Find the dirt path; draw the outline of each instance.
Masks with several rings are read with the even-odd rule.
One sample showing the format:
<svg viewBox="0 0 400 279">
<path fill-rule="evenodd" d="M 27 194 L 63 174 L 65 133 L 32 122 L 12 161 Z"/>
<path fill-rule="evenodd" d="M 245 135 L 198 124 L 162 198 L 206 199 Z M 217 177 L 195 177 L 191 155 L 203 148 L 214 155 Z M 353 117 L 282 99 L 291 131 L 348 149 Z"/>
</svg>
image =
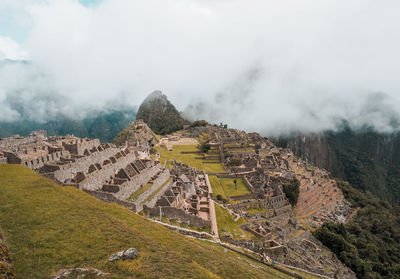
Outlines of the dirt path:
<svg viewBox="0 0 400 279">
<path fill-rule="evenodd" d="M 209 197 L 209 209 L 211 225 L 211 232 L 216 242 L 220 242 L 219 238 L 217 222 L 216 217 L 214 200 Z M 205 175 L 206 181 L 210 195 L 212 192 L 212 190 L 208 175 L 206 173 Z"/>
</svg>

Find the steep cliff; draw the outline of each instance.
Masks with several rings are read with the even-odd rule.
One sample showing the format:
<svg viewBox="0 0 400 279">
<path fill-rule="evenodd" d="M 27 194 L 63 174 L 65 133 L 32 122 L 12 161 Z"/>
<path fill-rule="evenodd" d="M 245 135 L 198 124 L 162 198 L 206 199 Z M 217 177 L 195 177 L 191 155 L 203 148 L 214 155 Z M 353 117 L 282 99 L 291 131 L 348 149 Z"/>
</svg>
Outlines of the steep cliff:
<svg viewBox="0 0 400 279">
<path fill-rule="evenodd" d="M 154 91 L 143 101 L 139 108 L 136 118 L 138 120 L 143 120 L 155 133 L 160 134 L 166 134 L 174 132 L 182 129 L 185 124 L 190 124 L 190 122 L 182 118 L 180 114 L 173 104 L 168 100 L 167 96 L 160 91 Z"/>
<path fill-rule="evenodd" d="M 312 163 L 331 172 L 333 176 L 338 177 L 349 182 L 354 186 L 362 191 L 371 192 L 395 205 L 400 204 L 400 133 L 383 134 L 367 128 L 356 131 L 346 127 L 339 131 L 328 131 L 318 134 L 311 134 L 297 135 L 279 139 L 278 144 L 282 146 L 291 148 L 295 154 Z"/>
</svg>

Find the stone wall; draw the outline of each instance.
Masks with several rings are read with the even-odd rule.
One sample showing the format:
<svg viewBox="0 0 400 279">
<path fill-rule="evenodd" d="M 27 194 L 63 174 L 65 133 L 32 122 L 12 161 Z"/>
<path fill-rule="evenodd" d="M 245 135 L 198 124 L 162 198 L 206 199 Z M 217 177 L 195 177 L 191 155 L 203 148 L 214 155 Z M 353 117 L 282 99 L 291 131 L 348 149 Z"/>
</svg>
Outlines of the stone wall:
<svg viewBox="0 0 400 279">
<path fill-rule="evenodd" d="M 249 188 L 252 193 L 255 193 L 255 190 L 252 184 L 251 184 L 246 176 L 243 177 L 244 182 L 248 188 Z"/>
<path fill-rule="evenodd" d="M 138 211 L 141 211 L 143 208 L 143 204 L 142 204 L 144 201 L 145 200 L 165 182 L 167 181 L 170 176 L 170 172 L 169 169 L 163 169 L 165 170 L 161 173 L 159 175 L 153 182 L 153 185 L 148 189 L 141 195 L 138 198 L 135 202 L 136 206 Z"/>
<path fill-rule="evenodd" d="M 87 173 L 90 166 L 96 163 L 100 163 L 104 169 L 103 163 L 105 160 L 109 160 L 109 158 L 114 156 L 120 150 L 113 148 L 108 148 L 108 149 L 90 154 L 89 156 L 79 157 L 81 158 L 75 158 L 75 161 L 63 166 L 63 168 L 58 171 L 54 172 L 54 177 L 58 180 L 62 182 L 66 181 L 68 179 L 74 179 L 76 174 L 79 172 Z M 129 153 L 130 157 L 131 157 L 133 153 Z M 133 155 L 132 160 L 136 157 Z"/>
<path fill-rule="evenodd" d="M 115 198 L 113 194 L 104 192 L 95 191 L 87 190 L 83 190 L 87 193 L 91 195 L 100 200 L 111 203 L 115 203 L 125 207 L 132 211 L 136 212 L 136 206 L 134 203 L 126 201 L 118 200 L 120 199 Z"/>
<path fill-rule="evenodd" d="M 90 152 L 92 148 L 100 146 L 100 142 L 99 139 L 78 139 L 71 142 L 72 143 L 67 142 L 63 143 L 63 147 L 67 150 L 72 154 L 83 155 L 86 149 Z"/>
<path fill-rule="evenodd" d="M 184 235 L 190 236 L 202 239 L 211 239 L 214 237 L 210 234 L 205 232 L 198 232 L 196 231 L 183 228 L 182 228 L 164 223 L 156 220 L 152 220 L 155 222 L 164 226 L 168 228 Z"/>
<path fill-rule="evenodd" d="M 211 227 L 211 221 L 202 219 L 200 217 L 192 215 L 187 214 L 184 210 L 173 207 L 165 206 L 161 208 L 162 216 L 167 218 L 171 220 L 175 220 L 180 223 L 185 223 L 191 226 L 194 226 L 200 229 L 203 228 L 207 227 Z M 160 214 L 160 207 L 150 208 L 144 205 L 143 210 L 149 214 L 155 216 L 159 216 Z"/>
<path fill-rule="evenodd" d="M 20 164 L 27 167 L 31 169 L 38 169 L 49 163 L 53 163 L 57 161 L 59 161 L 62 156 L 69 156 L 69 152 L 67 151 L 56 151 L 56 152 L 44 154 L 43 153 L 37 154 L 30 154 L 30 156 L 25 156 L 19 157 L 18 153 L 10 152 L 4 152 L 4 154 L 7 158 L 7 162 L 10 164 Z"/>
<path fill-rule="evenodd" d="M 131 177 L 131 180 L 125 183 L 120 187 L 120 191 L 115 194 L 116 197 L 120 199 L 124 200 L 128 198 L 141 187 L 147 184 L 153 176 L 161 170 L 161 164 L 159 163 L 154 166 L 148 169 L 144 170 L 140 173 L 135 175 L 136 176 Z"/>
<path fill-rule="evenodd" d="M 158 200 L 169 188 L 173 182 L 171 181 L 170 183 L 166 183 L 157 193 L 151 200 L 145 203 L 146 205 L 147 206 L 151 208 L 155 206 Z"/>
<path fill-rule="evenodd" d="M 245 195 L 233 196 L 228 197 L 231 198 L 233 200 L 238 200 L 253 199 L 255 198 L 255 195 L 253 194 L 243 194 Z"/>
</svg>

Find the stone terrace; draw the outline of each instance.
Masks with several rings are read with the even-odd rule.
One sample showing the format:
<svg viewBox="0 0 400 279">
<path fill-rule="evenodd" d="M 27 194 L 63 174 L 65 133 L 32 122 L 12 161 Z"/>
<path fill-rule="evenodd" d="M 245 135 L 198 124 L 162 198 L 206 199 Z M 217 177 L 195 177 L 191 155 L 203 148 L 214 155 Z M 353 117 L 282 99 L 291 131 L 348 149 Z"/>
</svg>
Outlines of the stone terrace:
<svg viewBox="0 0 400 279">
<path fill-rule="evenodd" d="M 308 166 L 300 160 L 291 164 L 291 167 L 297 178 L 300 182 L 300 192 L 298 202 L 296 208 L 296 214 L 299 219 L 305 222 L 314 228 L 320 226 L 323 222 L 330 221 L 345 221 L 349 214 L 349 208 L 340 189 L 338 187 L 335 180 L 329 178 L 328 174 L 324 171 Z"/>
</svg>

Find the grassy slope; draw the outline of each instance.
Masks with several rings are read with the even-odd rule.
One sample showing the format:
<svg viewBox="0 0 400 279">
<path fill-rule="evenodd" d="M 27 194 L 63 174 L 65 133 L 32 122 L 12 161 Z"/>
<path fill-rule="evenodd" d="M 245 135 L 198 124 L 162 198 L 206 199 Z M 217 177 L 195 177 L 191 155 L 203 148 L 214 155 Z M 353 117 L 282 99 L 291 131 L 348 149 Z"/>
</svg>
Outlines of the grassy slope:
<svg viewBox="0 0 400 279">
<path fill-rule="evenodd" d="M 194 159 L 202 156 L 200 153 L 182 154 L 181 151 L 190 152 L 195 152 L 200 150 L 194 145 L 174 145 L 172 151 L 169 151 L 165 148 L 158 148 L 161 154 L 160 160 L 163 165 L 166 160 L 174 160 L 185 163 L 191 166 L 196 168 L 198 170 L 203 170 L 207 172 L 225 173 L 226 171 L 220 163 L 208 163 L 201 159 Z"/>
<path fill-rule="evenodd" d="M 225 232 L 230 233 L 233 237 L 235 239 L 250 239 L 254 236 L 253 235 L 247 231 L 240 228 L 239 225 L 246 223 L 246 221 L 241 217 L 238 221 L 234 222 L 234 217 L 224 208 L 221 207 L 217 204 L 215 204 L 216 218 L 217 218 L 218 230 L 220 235 L 224 233 Z"/>
<path fill-rule="evenodd" d="M 10 263 L 10 257 L 9 252 L 5 238 L 2 231 L 0 226 L 0 278 L 5 279 L 15 279 L 15 276 L 13 270 L 12 263 Z"/>
<path fill-rule="evenodd" d="M 143 218 L 118 205 L 104 203 L 72 187 L 60 187 L 30 170 L 20 166 L 0 165 L 0 223 L 7 238 L 16 274 L 20 278 L 48 278 L 50 274 L 62 268 L 92 266 L 114 274 L 114 278 L 260 278 L 287 278 L 287 276 L 250 261 L 230 251 L 224 252 L 223 248 L 211 243 L 187 238 Z M 136 247 L 141 255 L 139 259 L 108 264 L 107 259 L 112 253 L 130 247 Z"/>
</svg>

